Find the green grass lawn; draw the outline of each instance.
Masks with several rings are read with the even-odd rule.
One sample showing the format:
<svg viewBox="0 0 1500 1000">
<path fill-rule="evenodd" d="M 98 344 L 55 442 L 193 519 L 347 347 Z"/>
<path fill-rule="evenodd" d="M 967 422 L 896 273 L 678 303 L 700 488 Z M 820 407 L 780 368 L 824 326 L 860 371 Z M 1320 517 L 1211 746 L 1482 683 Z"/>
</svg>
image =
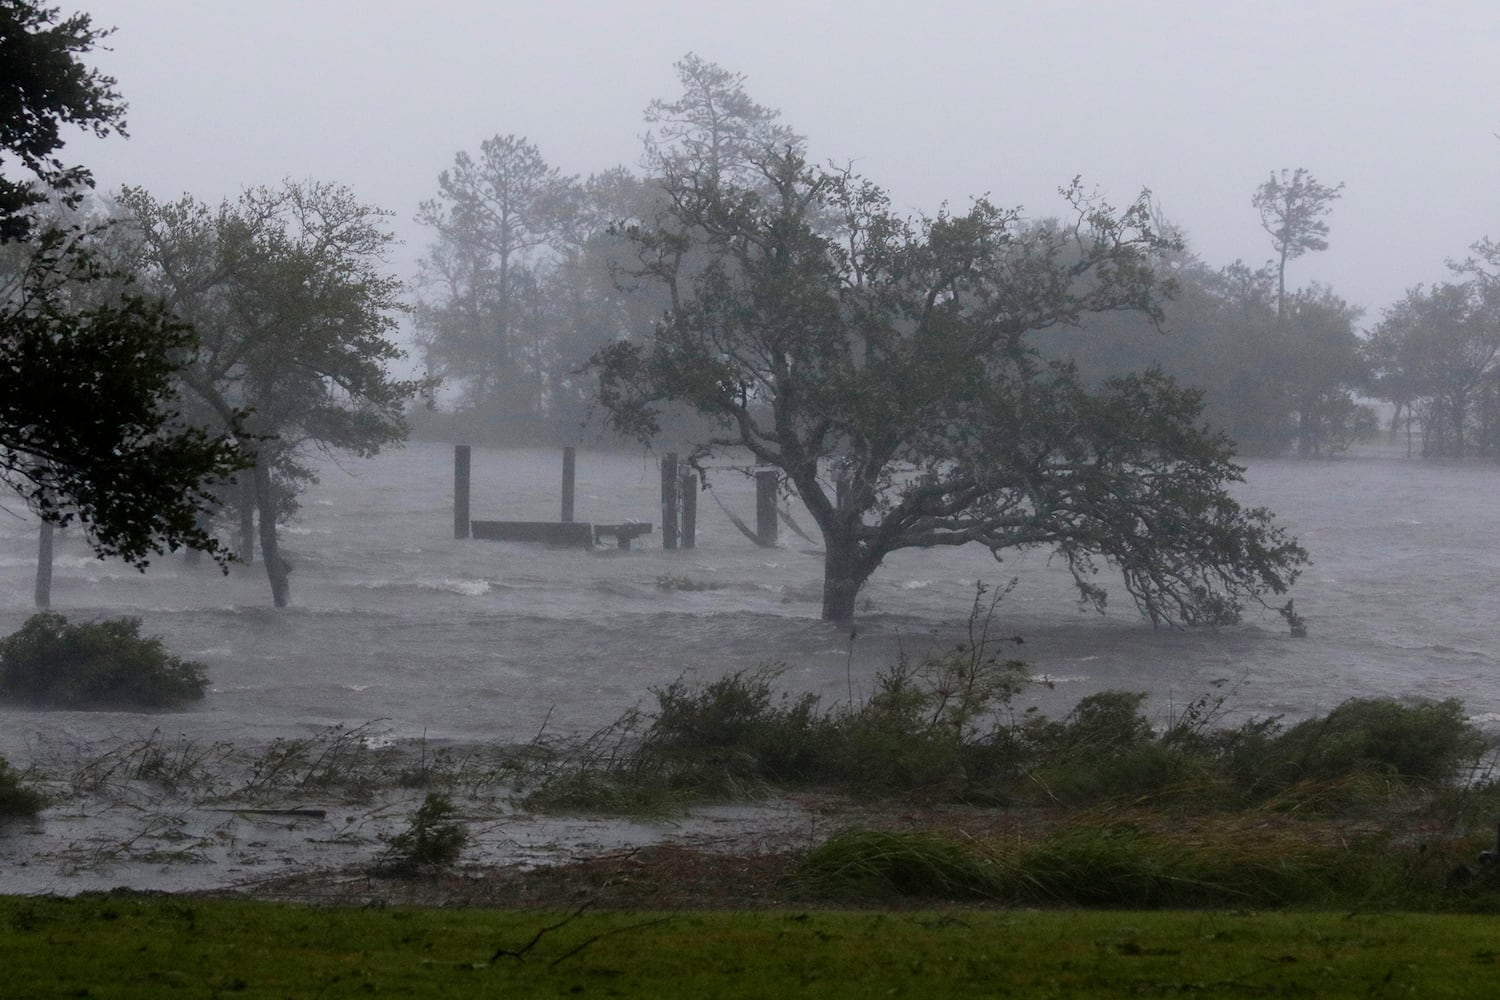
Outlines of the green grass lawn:
<svg viewBox="0 0 1500 1000">
<path fill-rule="evenodd" d="M 6 998 L 313 997 L 399 996 L 444 997 L 610 996 L 615 997 L 1110 997 L 1127 996 L 1484 997 L 1500 995 L 1500 925 L 1493 917 L 1401 914 L 1041 911 L 790 911 L 566 914 L 476 909 L 322 909 L 266 903 L 110 894 L 72 899 L 0 897 L 0 995 Z"/>
</svg>

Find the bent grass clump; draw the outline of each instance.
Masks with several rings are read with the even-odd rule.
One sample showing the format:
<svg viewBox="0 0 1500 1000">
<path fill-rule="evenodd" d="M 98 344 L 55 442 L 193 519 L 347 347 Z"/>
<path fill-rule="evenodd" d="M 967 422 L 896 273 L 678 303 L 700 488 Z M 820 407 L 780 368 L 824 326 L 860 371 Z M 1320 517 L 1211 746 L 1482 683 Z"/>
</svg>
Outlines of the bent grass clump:
<svg viewBox="0 0 1500 1000">
<path fill-rule="evenodd" d="M 844 831 L 809 852 L 794 869 L 789 884 L 797 891 L 825 900 L 868 905 L 948 900 L 1015 906 L 1130 908 L 1307 908 L 1441 912 L 1500 912 L 1500 867 L 1470 868 L 1481 842 L 1472 836 L 1403 843 L 1382 830 L 1357 830 L 1338 823 L 1268 823 L 1263 815 L 1168 816 L 1144 811 L 1130 814 L 1083 814 L 1019 838 L 964 835 L 963 831 Z"/>
</svg>

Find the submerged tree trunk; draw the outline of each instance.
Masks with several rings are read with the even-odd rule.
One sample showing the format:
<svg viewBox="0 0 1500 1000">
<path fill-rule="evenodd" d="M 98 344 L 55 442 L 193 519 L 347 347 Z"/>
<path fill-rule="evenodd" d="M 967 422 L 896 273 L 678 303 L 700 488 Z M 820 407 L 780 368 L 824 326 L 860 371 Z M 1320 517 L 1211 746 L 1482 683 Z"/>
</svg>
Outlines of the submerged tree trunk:
<svg viewBox="0 0 1500 1000">
<path fill-rule="evenodd" d="M 856 599 L 873 568 L 866 566 L 854 544 L 844 540 L 835 540 L 825 530 L 825 575 L 823 593 L 822 620 L 837 622 L 850 622 L 854 616 Z"/>
<path fill-rule="evenodd" d="M 290 566 L 280 557 L 276 527 L 276 514 L 269 469 L 261 459 L 254 465 L 254 490 L 258 516 L 261 550 L 272 592 L 274 605 L 279 608 L 286 607 L 289 601 L 289 580 Z"/>
<path fill-rule="evenodd" d="M 242 475 L 239 479 L 240 498 L 238 506 L 239 520 L 239 536 L 236 555 L 238 560 L 245 565 L 253 565 L 255 544 L 255 514 L 257 503 L 256 495 L 257 491 L 256 483 L 253 477 L 246 477 Z"/>
</svg>

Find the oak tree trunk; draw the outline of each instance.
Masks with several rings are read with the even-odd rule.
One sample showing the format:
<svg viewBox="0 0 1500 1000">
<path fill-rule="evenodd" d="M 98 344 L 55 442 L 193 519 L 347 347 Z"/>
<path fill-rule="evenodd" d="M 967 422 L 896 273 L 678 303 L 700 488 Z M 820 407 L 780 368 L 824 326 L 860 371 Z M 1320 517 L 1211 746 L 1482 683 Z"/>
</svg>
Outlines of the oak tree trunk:
<svg viewBox="0 0 1500 1000">
<path fill-rule="evenodd" d="M 239 477 L 240 501 L 238 505 L 239 521 L 239 538 L 237 548 L 237 560 L 246 565 L 254 565 L 255 536 L 256 484 L 254 477 L 243 476 Z"/>
<path fill-rule="evenodd" d="M 276 514 L 269 469 L 263 461 L 258 460 L 254 467 L 254 489 L 257 509 L 262 557 L 272 591 L 274 605 L 279 608 L 286 607 L 289 601 L 289 579 L 290 567 L 279 553 L 276 525 Z"/>
<path fill-rule="evenodd" d="M 847 542 L 831 540 L 825 532 L 825 561 L 822 616 L 824 621 L 849 622 L 854 616 L 856 599 L 872 570 L 864 566 L 854 545 Z"/>
</svg>

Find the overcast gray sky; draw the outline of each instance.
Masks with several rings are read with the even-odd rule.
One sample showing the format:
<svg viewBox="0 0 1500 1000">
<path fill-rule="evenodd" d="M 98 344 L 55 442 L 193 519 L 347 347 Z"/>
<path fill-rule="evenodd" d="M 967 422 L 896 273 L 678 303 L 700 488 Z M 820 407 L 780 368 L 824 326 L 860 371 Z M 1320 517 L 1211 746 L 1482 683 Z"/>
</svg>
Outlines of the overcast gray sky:
<svg viewBox="0 0 1500 1000">
<path fill-rule="evenodd" d="M 1293 262 L 1289 283 L 1324 282 L 1374 317 L 1412 284 L 1444 279 L 1446 261 L 1486 234 L 1500 239 L 1500 7 L 1498 0 L 1191 0 L 926 0 L 773 0 L 687 3 L 676 0 L 504 0 L 56 0 L 119 29 L 95 64 L 115 76 L 129 105 L 129 139 L 73 140 L 69 155 L 92 166 L 103 189 L 136 183 L 164 199 L 187 193 L 210 202 L 289 177 L 339 182 L 396 215 L 393 226 L 406 244 L 393 263 L 404 278 L 430 237 L 412 218 L 455 153 L 498 133 L 522 134 L 567 174 L 638 165 L 646 102 L 679 94 L 672 63 L 690 51 L 746 76 L 748 92 L 809 137 L 814 157 L 852 163 L 915 213 L 983 194 L 1042 216 L 1060 208 L 1055 189 L 1077 173 L 1121 204 L 1145 186 L 1209 264 L 1262 263 L 1272 254 L 1249 197 L 1273 169 L 1305 167 L 1324 183 L 1348 185 L 1331 218 L 1331 249 Z"/>
</svg>

